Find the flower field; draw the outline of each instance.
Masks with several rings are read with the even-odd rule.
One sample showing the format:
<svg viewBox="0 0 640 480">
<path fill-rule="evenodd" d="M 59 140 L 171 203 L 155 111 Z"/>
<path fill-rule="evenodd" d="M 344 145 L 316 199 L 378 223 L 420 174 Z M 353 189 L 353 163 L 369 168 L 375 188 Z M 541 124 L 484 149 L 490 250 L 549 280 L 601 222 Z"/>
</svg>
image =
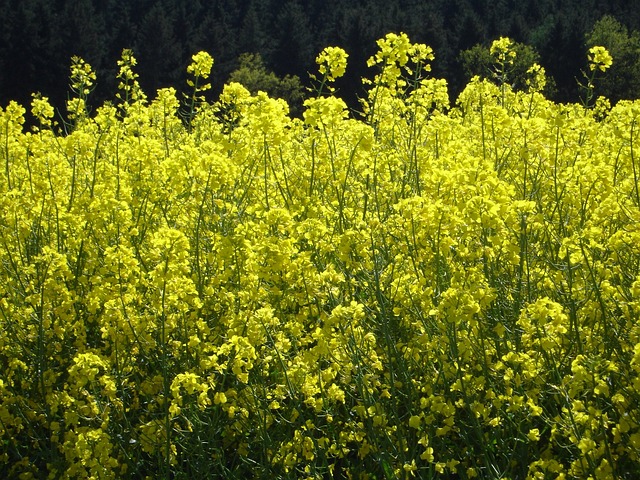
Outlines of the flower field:
<svg viewBox="0 0 640 480">
<path fill-rule="evenodd" d="M 400 34 L 381 38 L 360 114 L 351 114 L 331 84 L 346 68 L 346 53 L 330 47 L 318 56 L 317 92 L 306 101 L 303 119 L 290 118 L 286 103 L 230 83 L 215 102 L 202 101 L 213 59 L 201 51 L 190 67 L 192 95 L 182 98 L 170 87 L 149 99 L 136 83 L 135 58 L 126 50 L 119 64 L 120 87 L 114 101 L 89 112 L 85 102 L 96 79 L 88 64 L 74 58 L 67 124 L 55 126 L 53 109 L 43 97 L 35 96 L 30 112 L 38 127 L 25 128 L 26 109 L 12 102 L 0 111 L 0 471 L 2 478 L 469 478 L 504 479 L 637 478 L 640 462 L 640 102 L 621 102 L 612 108 L 602 98 L 593 105 L 555 104 L 540 94 L 539 76 L 526 93 L 475 78 L 451 105 L 445 81 L 427 76 L 434 52 Z M 497 61 L 505 73 L 509 49 L 496 42 Z"/>
</svg>

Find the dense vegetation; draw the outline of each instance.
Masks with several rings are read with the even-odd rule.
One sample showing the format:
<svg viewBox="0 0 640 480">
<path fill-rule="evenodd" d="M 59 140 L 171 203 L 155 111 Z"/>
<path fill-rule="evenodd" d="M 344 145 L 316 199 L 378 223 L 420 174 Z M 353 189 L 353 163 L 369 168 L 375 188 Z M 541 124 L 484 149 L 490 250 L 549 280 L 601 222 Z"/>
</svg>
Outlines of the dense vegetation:
<svg viewBox="0 0 640 480">
<path fill-rule="evenodd" d="M 376 75 L 363 84 L 362 116 L 353 116 L 333 88 L 347 69 L 347 54 L 337 47 L 322 50 L 313 82 L 316 93 L 304 102 L 302 118 L 290 118 L 286 102 L 228 83 L 213 103 L 203 100 L 214 58 L 200 51 L 187 69 L 189 96 L 167 87 L 148 97 L 138 81 L 135 57 L 126 49 L 117 64 L 117 95 L 90 113 L 86 105 L 97 77 L 89 64 L 76 57 L 72 61 L 71 89 L 63 125 L 46 98 L 34 96 L 29 110 L 36 127 L 25 128 L 26 109 L 13 101 L 0 111 L 0 471 L 2 478 L 342 478 L 633 479 L 640 470 L 640 102 L 620 101 L 613 107 L 593 91 L 613 67 L 607 49 L 591 47 L 582 73 L 581 103 L 557 104 L 542 96 L 547 78 L 539 64 L 530 68 L 522 91 L 510 87 L 518 49 L 507 37 L 490 44 L 494 82 L 474 78 L 451 105 L 446 81 L 429 75 L 435 51 L 402 35 L 390 34 L 378 41 L 378 51 L 367 62 Z"/>
<path fill-rule="evenodd" d="M 202 50 L 216 52 L 216 70 L 213 77 L 213 93 L 218 94 L 243 53 L 260 54 L 268 68 L 279 76 L 296 75 L 305 83 L 316 53 L 327 45 L 339 45 L 350 54 L 350 69 L 338 85 L 349 106 L 357 105 L 356 97 L 364 95 L 359 79 L 367 75 L 366 60 L 375 50 L 374 41 L 390 31 L 404 31 L 414 40 L 431 45 L 439 55 L 433 66 L 435 76 L 447 79 L 454 99 L 468 81 L 459 58 L 461 52 L 479 44 L 487 47 L 494 38 L 506 36 L 531 47 L 540 55 L 540 63 L 555 80 L 556 88 L 553 98 L 560 101 L 577 101 L 575 76 L 586 53 L 585 37 L 603 15 L 611 15 L 631 31 L 640 31 L 640 11 L 635 0 L 440 0 L 418 1 L 382 0 L 289 0 L 284 2 L 271 0 L 70 0 L 0 0 L 0 105 L 12 99 L 28 104 L 31 92 L 38 91 L 49 97 L 56 107 L 62 107 L 66 98 L 69 59 L 75 55 L 82 57 L 97 70 L 99 82 L 92 98 L 96 106 L 110 97 L 115 88 L 115 64 L 123 48 L 132 48 L 139 61 L 138 70 L 144 90 L 154 94 L 157 88 L 184 84 L 184 67 L 193 52 Z M 638 98 L 638 86 L 623 92 L 618 84 L 615 89 L 604 92 L 611 98 Z M 624 53 L 640 64 L 640 42 Z M 593 44 L 603 45 L 613 52 L 614 46 L 603 37 Z M 622 68 L 624 61 L 619 61 L 615 68 Z"/>
</svg>

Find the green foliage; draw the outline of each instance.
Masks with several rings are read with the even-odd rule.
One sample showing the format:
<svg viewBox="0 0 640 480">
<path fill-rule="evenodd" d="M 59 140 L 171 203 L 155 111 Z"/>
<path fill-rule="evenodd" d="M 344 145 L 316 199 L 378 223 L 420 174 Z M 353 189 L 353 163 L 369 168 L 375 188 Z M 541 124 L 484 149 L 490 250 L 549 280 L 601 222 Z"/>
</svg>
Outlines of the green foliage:
<svg viewBox="0 0 640 480">
<path fill-rule="evenodd" d="M 490 75 L 494 59 L 491 54 L 488 46 L 478 44 L 471 48 L 460 52 L 460 59 L 466 77 L 471 78 L 476 75 L 486 77 Z"/>
<path fill-rule="evenodd" d="M 351 67 L 338 85 L 348 105 L 355 106 L 362 95 L 359 79 L 367 75 L 365 61 L 371 54 L 376 40 L 389 31 L 404 31 L 412 37 L 433 47 L 439 56 L 432 69 L 436 76 L 447 79 L 451 92 L 457 94 L 464 88 L 465 80 L 459 61 L 459 52 L 503 35 L 533 47 L 540 53 L 542 64 L 559 85 L 555 100 L 574 101 L 578 98 L 574 74 L 581 66 L 585 35 L 604 14 L 614 15 L 630 29 L 640 30 L 640 12 L 631 1 L 599 2 L 535 0 L 508 1 L 470 0 L 414 2 L 371 0 L 278 1 L 274 0 L 146 0 L 135 2 L 124 0 L 20 0 L 0 0 L 0 105 L 12 100 L 28 103 L 34 90 L 48 96 L 56 109 L 64 110 L 67 86 L 64 80 L 69 58 L 77 54 L 91 64 L 101 80 L 90 98 L 91 107 L 100 106 L 117 86 L 114 65 L 123 49 L 131 48 L 138 59 L 142 88 L 152 96 L 158 88 L 186 83 L 184 67 L 193 51 L 217 51 L 216 74 L 211 80 L 213 93 L 219 93 L 242 52 L 259 52 L 277 76 L 296 75 L 303 79 L 313 67 L 314 54 L 327 44 L 341 45 L 351 56 Z"/>
<path fill-rule="evenodd" d="M 459 57 L 465 76 L 469 80 L 475 76 L 492 80 L 500 84 L 504 80 L 516 90 L 527 90 L 528 70 L 536 63 L 540 63 L 540 55 L 534 47 L 518 42 L 513 42 L 510 49 L 516 54 L 512 62 L 504 72 L 496 70 L 496 58 L 492 54 L 489 46 L 478 44 L 471 48 L 461 52 Z M 547 84 L 543 92 L 548 96 L 552 95 L 555 90 L 555 83 L 552 78 L 547 78 Z"/>
<path fill-rule="evenodd" d="M 289 106 L 292 115 L 297 116 L 301 115 L 302 103 L 304 96 L 304 89 L 299 78 L 294 75 L 286 75 L 283 77 L 279 77 L 273 72 L 268 70 L 260 53 L 245 53 L 240 56 L 238 61 L 239 65 L 237 69 L 230 74 L 229 81 L 240 83 L 251 93 L 255 95 L 258 91 L 262 91 L 268 94 L 269 96 L 286 100 Z"/>
<path fill-rule="evenodd" d="M 640 98 L 640 32 L 634 30 L 630 32 L 627 27 L 619 22 L 613 16 L 605 16 L 596 23 L 591 31 L 586 36 L 586 46 L 590 48 L 598 45 L 603 46 L 608 50 L 613 58 L 613 65 L 607 73 L 606 78 L 601 79 L 596 89 L 596 94 L 607 97 L 612 101 Z"/>
</svg>

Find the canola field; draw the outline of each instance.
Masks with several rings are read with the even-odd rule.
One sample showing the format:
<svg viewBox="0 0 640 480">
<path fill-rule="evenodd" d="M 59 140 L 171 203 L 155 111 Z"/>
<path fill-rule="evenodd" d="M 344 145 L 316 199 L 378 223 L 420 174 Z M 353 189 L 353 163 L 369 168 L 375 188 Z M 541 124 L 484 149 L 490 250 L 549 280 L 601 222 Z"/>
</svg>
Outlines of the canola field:
<svg viewBox="0 0 640 480">
<path fill-rule="evenodd" d="M 585 104 L 555 104 L 542 96 L 542 68 L 534 67 L 528 91 L 513 91 L 506 80 L 512 53 L 504 38 L 494 44 L 497 82 L 474 79 L 454 102 L 449 100 L 446 82 L 427 75 L 434 52 L 400 34 L 379 40 L 360 114 L 351 113 L 331 85 L 346 69 L 346 53 L 331 47 L 319 54 L 316 90 L 305 103 L 303 118 L 291 118 L 285 102 L 231 83 L 214 102 L 202 101 L 214 60 L 207 53 L 194 54 L 187 98 L 168 87 L 149 97 L 139 88 L 132 53 L 126 50 L 118 63 L 120 87 L 112 102 L 90 111 L 85 106 L 96 76 L 82 59 L 73 59 L 67 120 L 61 125 L 45 97 L 35 96 L 29 110 L 13 102 L 0 109 L 0 475 L 4 478 L 294 478 L 609 479 L 638 478 L 640 457 L 640 102 L 623 101 L 612 108 L 586 84 Z M 608 62 L 602 51 L 593 51 L 586 76 L 604 72 Z"/>
</svg>

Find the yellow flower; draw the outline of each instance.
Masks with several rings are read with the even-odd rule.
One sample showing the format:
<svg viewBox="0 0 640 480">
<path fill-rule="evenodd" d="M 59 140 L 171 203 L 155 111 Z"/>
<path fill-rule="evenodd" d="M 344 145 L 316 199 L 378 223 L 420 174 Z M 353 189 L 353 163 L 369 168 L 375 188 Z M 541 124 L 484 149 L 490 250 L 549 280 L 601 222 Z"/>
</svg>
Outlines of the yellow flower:
<svg viewBox="0 0 640 480">
<path fill-rule="evenodd" d="M 414 458 L 411 463 L 405 463 L 403 466 L 403 470 L 413 476 L 415 476 L 415 471 L 417 470 L 417 466 Z"/>
<path fill-rule="evenodd" d="M 527 71 L 527 76 L 526 83 L 530 90 L 531 91 L 538 92 L 542 91 L 545 87 L 547 82 L 545 68 L 536 63 L 534 63 Z"/>
<path fill-rule="evenodd" d="M 535 428 L 530 430 L 527 435 L 528 439 L 532 441 L 538 441 L 540 438 L 540 434 L 539 429 Z"/>
<path fill-rule="evenodd" d="M 187 72 L 191 74 L 195 77 L 206 79 L 209 77 L 214 61 L 213 57 L 208 53 L 204 51 L 200 51 L 192 56 L 192 62 L 187 68 Z"/>
<path fill-rule="evenodd" d="M 346 70 L 348 54 L 341 48 L 337 47 L 327 47 L 320 53 L 316 59 L 316 62 L 319 66 L 319 71 L 322 75 L 326 76 L 327 80 L 332 81 L 343 76 Z"/>
<path fill-rule="evenodd" d="M 598 69 L 603 72 L 607 70 L 612 64 L 613 59 L 608 51 L 605 47 L 599 46 L 595 46 L 591 48 L 590 47 L 588 55 L 589 67 L 591 71 Z"/>
<path fill-rule="evenodd" d="M 578 447 L 581 452 L 585 455 L 589 453 L 591 451 L 596 448 L 596 442 L 590 438 L 583 437 L 580 441 L 579 440 Z"/>
<path fill-rule="evenodd" d="M 493 42 L 490 48 L 490 52 L 492 56 L 496 57 L 499 63 L 513 64 L 517 53 L 513 49 L 513 42 L 510 38 L 506 37 L 501 37 L 497 40 L 493 41 Z"/>
<path fill-rule="evenodd" d="M 334 401 L 342 403 L 346 402 L 345 401 L 345 393 L 338 385 L 334 384 L 332 384 L 329 388 L 327 392 L 328 397 Z"/>
<path fill-rule="evenodd" d="M 406 64 L 409 58 L 409 53 L 411 49 L 411 44 L 408 36 L 404 33 L 397 34 L 393 33 L 389 33 L 384 38 L 377 40 L 379 51 L 367 61 L 367 65 L 372 66 L 378 64 L 388 65 L 394 63 L 403 66 Z"/>
<path fill-rule="evenodd" d="M 37 118 L 41 125 L 45 127 L 51 125 L 51 120 L 54 116 L 54 109 L 48 101 L 48 97 L 44 97 L 38 94 L 34 94 L 32 102 L 32 114 Z"/>
<path fill-rule="evenodd" d="M 409 422 L 409 426 L 413 428 L 417 429 L 419 428 L 421 423 L 421 419 L 420 416 L 416 415 L 414 415 L 410 417 Z"/>
<path fill-rule="evenodd" d="M 71 86 L 72 90 L 82 97 L 84 97 L 90 93 L 94 86 L 96 79 L 96 75 L 91 66 L 80 57 L 74 56 L 72 58 L 71 73 Z"/>
</svg>

